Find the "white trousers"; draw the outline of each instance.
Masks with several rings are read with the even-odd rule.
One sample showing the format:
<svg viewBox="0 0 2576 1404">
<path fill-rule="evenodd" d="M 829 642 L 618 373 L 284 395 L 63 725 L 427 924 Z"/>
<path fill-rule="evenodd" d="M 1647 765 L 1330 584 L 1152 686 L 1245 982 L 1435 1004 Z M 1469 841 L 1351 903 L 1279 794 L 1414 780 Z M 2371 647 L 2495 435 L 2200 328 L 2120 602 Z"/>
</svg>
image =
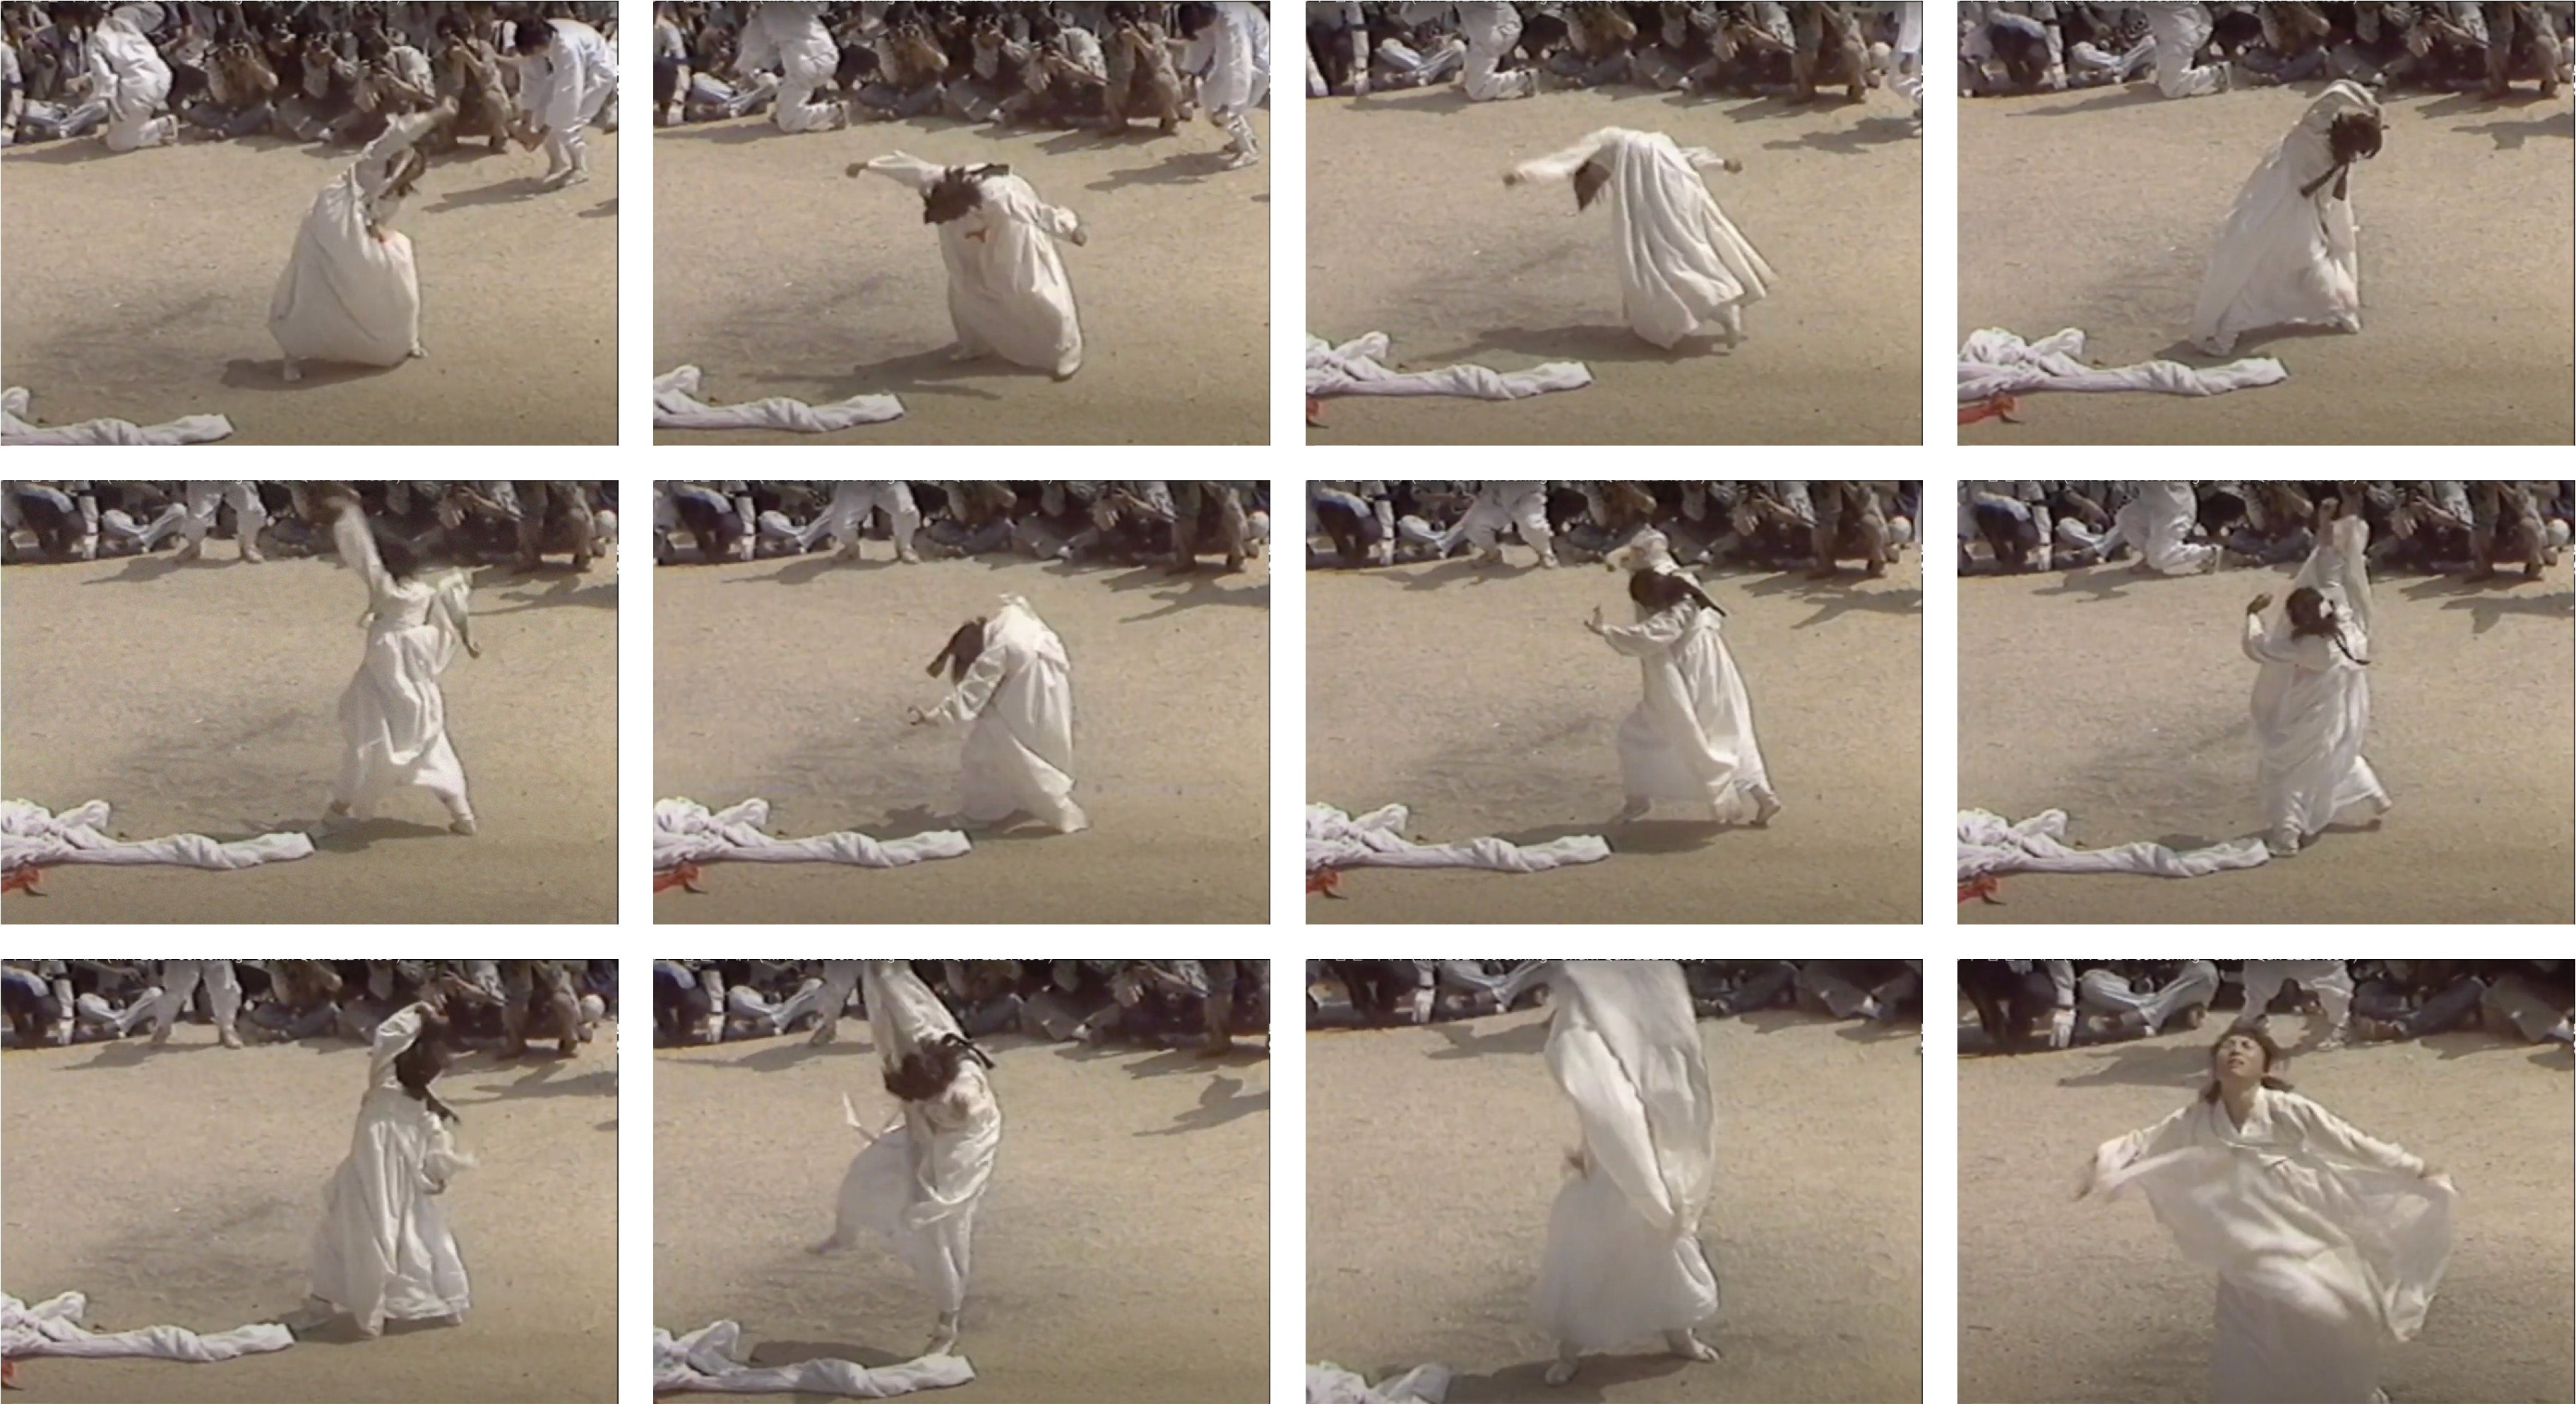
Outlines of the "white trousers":
<svg viewBox="0 0 2576 1404">
<path fill-rule="evenodd" d="M 2227 86 L 2223 63 L 2191 68 L 2192 60 L 2214 31 L 2209 11 L 2200 3 L 2154 3 L 2143 6 L 2148 18 L 2158 89 L 2166 98 L 2185 98 L 2219 93 Z"/>
<path fill-rule="evenodd" d="M 1545 514 L 1545 493 L 1543 485 L 1526 485 L 1506 500 L 1491 488 L 1483 489 L 1457 524 L 1440 539 L 1441 554 L 1448 555 L 1462 538 L 1481 552 L 1497 551 L 1496 538 L 1500 528 L 1517 526 L 1524 542 L 1532 547 L 1543 561 L 1553 562 L 1552 537 Z"/>
<path fill-rule="evenodd" d="M 156 1037 L 170 1029 L 189 1004 L 200 981 L 205 983 L 218 1032 L 232 1033 L 241 1002 L 241 992 L 231 960 L 165 962 L 165 985 L 153 1011 Z"/>
<path fill-rule="evenodd" d="M 910 559 L 914 556 L 913 538 L 922 520 L 906 482 L 844 482 L 836 484 L 832 500 L 823 513 L 796 534 L 800 549 L 810 549 L 814 541 L 829 537 L 839 543 L 842 556 L 855 559 L 859 554 L 859 544 L 871 511 L 884 510 L 890 520 L 892 536 L 899 558 Z"/>
<path fill-rule="evenodd" d="M 186 515 L 182 528 L 185 541 L 190 547 L 199 547 L 215 521 L 219 504 L 229 503 L 236 512 L 240 543 L 246 550 L 255 548 L 258 533 L 267 520 L 255 483 L 244 481 L 191 481 L 186 483 Z"/>
</svg>

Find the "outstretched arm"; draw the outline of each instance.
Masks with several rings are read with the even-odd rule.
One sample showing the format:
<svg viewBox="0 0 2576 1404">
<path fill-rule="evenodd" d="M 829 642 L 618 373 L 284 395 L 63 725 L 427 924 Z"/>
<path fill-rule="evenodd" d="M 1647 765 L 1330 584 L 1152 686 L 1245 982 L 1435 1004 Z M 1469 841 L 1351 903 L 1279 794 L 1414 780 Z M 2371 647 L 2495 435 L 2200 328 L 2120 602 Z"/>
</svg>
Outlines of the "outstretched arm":
<svg viewBox="0 0 2576 1404">
<path fill-rule="evenodd" d="M 333 525 L 335 548 L 342 562 L 358 574 L 367 587 L 372 600 L 390 584 L 390 578 L 382 564 L 362 509 L 353 501 L 343 500 Z"/>
<path fill-rule="evenodd" d="M 1715 167 L 1731 173 L 1741 173 L 1744 168 L 1740 161 L 1720 156 L 1712 150 L 1702 147 L 1690 147 L 1683 150 L 1684 158 L 1696 169 Z"/>
<path fill-rule="evenodd" d="M 939 706 L 925 716 L 925 720 L 943 722 L 971 720 L 980 714 L 1003 679 L 1006 671 L 1003 650 L 988 647 L 978 657 L 965 676 Z"/>
<path fill-rule="evenodd" d="M 1592 160 L 1604 143 L 1608 128 L 1588 136 L 1576 144 L 1555 153 L 1516 165 L 1506 172 L 1503 179 L 1507 187 L 1529 183 L 1571 180 L 1576 171 Z"/>
<path fill-rule="evenodd" d="M 845 175 L 854 178 L 863 173 L 874 173 L 896 181 L 917 193 L 926 192 L 940 181 L 945 171 L 943 166 L 898 151 L 873 158 L 863 163 L 853 163 L 845 169 Z"/>
</svg>

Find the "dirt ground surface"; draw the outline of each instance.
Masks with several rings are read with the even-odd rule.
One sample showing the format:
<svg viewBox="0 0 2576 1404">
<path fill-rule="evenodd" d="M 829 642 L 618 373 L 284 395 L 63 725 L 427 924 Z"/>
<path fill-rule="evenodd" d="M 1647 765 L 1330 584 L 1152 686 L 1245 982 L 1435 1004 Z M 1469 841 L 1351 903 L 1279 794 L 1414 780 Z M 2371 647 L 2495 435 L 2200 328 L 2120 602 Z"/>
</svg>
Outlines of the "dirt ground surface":
<svg viewBox="0 0 2576 1404">
<path fill-rule="evenodd" d="M 1398 801 L 1412 807 L 1411 836 L 1439 843 L 1493 834 L 1521 844 L 1572 834 L 1605 834 L 1610 859 L 1526 876 L 1462 870 L 1357 869 L 1341 876 L 1341 898 L 1308 897 L 1309 922 L 1918 922 L 1921 915 L 1921 574 L 1913 551 L 1875 582 L 1851 570 L 1826 583 L 1797 574 L 1717 575 L 1704 586 L 1726 612 L 1724 637 L 1749 690 L 1764 761 L 1785 808 L 1764 827 L 1720 828 L 1682 806 L 1660 805 L 1647 820 L 1624 823 L 1616 730 L 1641 697 L 1639 668 L 1581 628 L 1595 606 L 1617 621 L 1630 615 L 1621 578 L 1596 567 L 1534 568 L 1524 547 L 1504 547 L 1511 565 L 1492 571 L 1467 561 L 1308 574 L 1307 799 L 1356 814 Z"/>
<path fill-rule="evenodd" d="M 660 569 L 656 576 L 656 796 L 684 796 L 718 808 L 755 796 L 771 801 L 771 831 L 796 837 L 851 828 L 881 838 L 952 826 L 962 729 L 908 726 L 905 707 L 932 708 L 948 688 L 920 671 L 962 621 L 992 612 L 1003 594 L 1021 594 L 1062 638 L 1073 666 L 1076 791 L 1093 827 L 1067 836 L 1028 826 L 974 838 L 970 855 L 887 871 L 828 864 L 714 864 L 694 894 L 675 887 L 656 898 L 656 919 L 668 922 L 1261 922 L 1267 914 L 1269 591 L 1266 560 L 1235 576 L 1209 560 L 1192 576 L 989 557 L 897 566 L 886 542 L 870 542 L 862 565 L 838 564 L 828 555 Z"/>
<path fill-rule="evenodd" d="M 324 1187 L 349 1149 L 351 1124 L 367 1082 L 368 1049 L 344 1039 L 221 1050 L 212 1025 L 184 1022 L 158 1052 L 139 1033 L 127 1041 L 0 1053 L 6 1237 L 0 1260 L 8 1291 L 32 1303 L 72 1289 L 88 1294 L 93 1330 L 170 1324 L 206 1333 L 277 1320 L 302 1306 Z M 130 1359 L 32 1359 L 16 1362 L 25 1399 L 60 1404 L 276 1404 L 280 1401 L 415 1404 L 428 1398 L 562 1404 L 616 1399 L 616 1028 L 605 1023 L 574 1060 L 538 1052 L 514 1063 L 474 1053 L 440 1079 L 439 1095 L 459 1112 L 458 1145 L 479 1162 L 454 1180 L 445 1205 L 468 1271 L 473 1304 L 461 1328 L 391 1323 L 378 1341 L 363 1341 L 344 1320 L 284 1351 L 201 1365 Z"/>
<path fill-rule="evenodd" d="M 2205 1081 L 2216 1024 L 2145 1040 L 2015 1056 L 1963 1057 L 1959 1063 L 1959 1390 L 1966 1404 L 2134 1404 L 2207 1400 L 2215 1277 L 2186 1261 L 2143 1201 L 2074 1200 L 2078 1178 L 2100 1143 L 2158 1121 L 2189 1101 Z M 2336 1115 L 2449 1171 L 2461 1194 L 2453 1253 L 2419 1338 L 2385 1355 L 2383 1386 L 2395 1401 L 2566 1401 L 2576 1363 L 2576 1218 L 2567 1189 L 2576 1159 L 2568 1054 L 2469 1032 L 2299 1056 L 2292 1042 L 2320 1032 L 2299 1016 L 2274 1016 L 2272 1035 L 2294 1053 L 2285 1078 Z M 1962 1005 L 1962 1033 L 1974 1034 L 1974 1012 Z"/>
<path fill-rule="evenodd" d="M 2241 338 L 2232 356 L 2274 355 L 2290 374 L 2285 383 L 2202 399 L 2145 393 L 2037 393 L 2022 399 L 2016 426 L 1991 420 L 1959 430 L 1961 444 L 2569 444 L 2576 433 L 2576 125 L 2566 94 L 2544 101 L 2526 84 L 2499 103 L 2472 94 L 2384 96 L 2385 149 L 2352 171 L 2350 192 L 2359 227 L 2363 331 L 2357 335 L 2284 329 Z M 2106 367 L 2167 358 L 2198 367 L 2221 363 L 2191 345 L 2187 335 L 2213 245 L 2240 188 L 2323 88 L 2314 84 L 2166 101 L 2147 83 L 2122 88 L 1960 102 L 1958 333 L 2000 326 L 2032 340 L 2071 325 L 2088 333 L 2087 360 Z"/>
<path fill-rule="evenodd" d="M 364 652 L 365 585 L 327 557 L 240 564 L 231 539 L 208 539 L 204 561 L 180 565 L 168 553 L 86 563 L 9 566 L 0 595 L 0 749 L 7 756 L 6 792 L 58 812 L 97 798 L 112 805 L 111 835 L 136 839 L 194 832 L 228 840 L 316 823 L 329 800 L 343 749 L 336 707 Z M 526 576 L 502 566 L 479 570 L 472 603 L 479 660 L 459 653 L 442 678 L 450 736 L 465 766 L 479 834 L 453 836 L 438 801 L 416 788 L 389 795 L 374 818 L 318 840 L 314 856 L 237 871 L 74 865 L 47 869 L 40 896 L 8 894 L 6 920 L 20 922 L 615 922 L 616 580 L 605 563 L 582 575 L 560 565 Z"/>
<path fill-rule="evenodd" d="M 700 398 L 719 405 L 783 395 L 818 403 L 864 393 L 898 395 L 908 412 L 899 420 L 820 436 L 768 431 L 658 431 L 665 444 L 852 443 L 1236 444 L 1269 442 L 1269 165 L 1224 170 L 1224 130 L 1199 119 L 1166 138 L 1140 123 L 1126 137 L 969 126 L 948 120 L 858 125 L 836 133 L 782 134 L 766 116 L 662 130 L 656 135 L 655 370 L 696 363 L 708 377 Z M 1078 216 L 1088 243 L 1057 243 L 1079 309 L 1085 359 L 1069 382 L 996 360 L 957 364 L 939 244 L 915 194 L 882 176 L 844 177 L 845 166 L 897 151 L 949 164 L 1004 162 L 1045 200 Z M 1249 119 L 1266 144 L 1270 113 Z"/>
<path fill-rule="evenodd" d="M 264 139 L 209 142 L 110 155 L 96 138 L 10 149 L 0 160 L 8 189 L 0 208 L 0 333 L 6 333 L 0 378 L 31 390 L 33 417 L 52 425 L 110 416 L 149 425 L 192 414 L 227 414 L 239 444 L 614 444 L 616 437 L 618 135 L 588 133 L 593 179 L 557 193 L 539 190 L 543 154 L 518 148 L 497 156 L 480 142 L 433 161 L 393 224 L 413 241 L 421 288 L 421 340 L 429 356 L 391 368 L 313 364 L 297 384 L 281 381 L 279 348 L 268 332 L 269 304 L 312 200 L 356 159 L 355 150 Z"/>
<path fill-rule="evenodd" d="M 1003 1038 L 979 1042 L 999 1064 L 991 1076 L 1005 1119 L 997 1166 L 976 1216 L 961 1347 L 978 1378 L 937 1397 L 985 1404 L 1254 1404 L 1268 1397 L 1270 1063 L 1252 1044 L 1212 1063 L 1186 1051 L 1113 1050 Z M 831 1232 L 837 1187 L 861 1143 L 841 1125 L 845 1093 L 870 1125 L 882 1125 L 891 1107 L 864 1019 L 842 1021 L 839 1043 L 813 1049 L 802 1036 L 656 1054 L 655 1322 L 676 1333 L 737 1319 L 759 1366 L 827 1356 L 878 1365 L 914 1357 L 928 1337 L 934 1309 L 908 1269 L 879 1241 L 826 1257 L 804 1251 Z M 795 1134 L 741 1136 L 724 1127 L 800 1128 Z M 822 1404 L 830 1397 L 803 1393 L 776 1398 Z"/>
<path fill-rule="evenodd" d="M 2479 586 L 2455 577 L 2394 576 L 2374 581 L 2369 760 L 2396 802 L 2376 823 L 2356 809 L 2292 859 L 2189 880 L 2110 874 L 2021 874 L 2004 878 L 1998 906 L 1971 900 L 1957 909 L 1966 922 L 2568 922 L 2576 915 L 2576 599 L 2564 562 L 2530 584 L 2514 573 Z M 2257 594 L 2283 595 L 2292 567 L 2168 579 L 2120 565 L 2070 572 L 1960 581 L 1959 804 L 2018 820 L 2052 807 L 2070 814 L 2070 840 L 2092 848 L 2145 839 L 2192 848 L 2263 831 L 2248 703 L 2257 670 L 2239 648 L 2244 606 Z"/>
<path fill-rule="evenodd" d="M 1586 363 L 1596 379 L 1588 388 L 1502 403 L 1439 397 L 1329 399 L 1309 444 L 1917 444 L 1922 442 L 1922 139 L 1903 99 L 1875 91 L 1862 103 L 1680 98 L 1633 88 L 1545 93 L 1527 100 L 1470 104 L 1455 86 L 1363 98 L 1308 100 L 1308 334 L 1339 344 L 1378 330 L 1392 338 L 1389 364 L 1408 371 L 1469 362 L 1508 372 L 1566 359 Z M 1669 353 L 1637 337 L 1624 320 L 1611 224 L 1602 209 L 1578 214 L 1567 186 L 1506 189 L 1502 173 L 1610 126 L 1656 131 L 1743 163 L 1743 173 L 1701 172 L 1720 206 L 1778 274 L 1771 295 L 1745 312 L 1746 340 L 1730 352 L 1713 335 L 1689 338 Z"/>
<path fill-rule="evenodd" d="M 1725 1354 L 1716 1364 L 1688 1364 L 1638 1346 L 1591 1358 L 1565 1387 L 1541 1382 L 1555 1348 L 1530 1322 L 1530 1301 L 1565 1154 L 1580 1138 L 1574 1114 L 1541 1058 L 1549 1014 L 1541 1010 L 1424 1027 L 1308 1034 L 1308 1354 L 1376 1378 L 1432 1360 L 1457 1370 L 1451 1404 L 1554 1400 L 1583 1404 L 1695 1401 L 1896 1403 L 1921 1398 L 1921 1060 L 1912 1030 L 1771 1011 L 1701 1024 L 1719 1113 L 1719 1174 L 1702 1233 L 1721 1286 L 1722 1316 L 1701 1334 Z"/>
</svg>

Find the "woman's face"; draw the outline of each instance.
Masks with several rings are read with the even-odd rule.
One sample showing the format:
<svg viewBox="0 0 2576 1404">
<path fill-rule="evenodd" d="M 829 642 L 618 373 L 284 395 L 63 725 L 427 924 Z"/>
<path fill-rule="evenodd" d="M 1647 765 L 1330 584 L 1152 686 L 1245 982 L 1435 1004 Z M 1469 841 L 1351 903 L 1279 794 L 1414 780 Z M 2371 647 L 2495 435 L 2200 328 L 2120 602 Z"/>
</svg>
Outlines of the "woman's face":
<svg viewBox="0 0 2576 1404">
<path fill-rule="evenodd" d="M 2260 1044 L 2250 1037 L 2235 1035 L 2223 1039 L 2213 1051 L 2214 1069 L 2223 1084 L 2244 1085 L 2259 1082 L 2266 1069 L 2266 1056 Z"/>
</svg>

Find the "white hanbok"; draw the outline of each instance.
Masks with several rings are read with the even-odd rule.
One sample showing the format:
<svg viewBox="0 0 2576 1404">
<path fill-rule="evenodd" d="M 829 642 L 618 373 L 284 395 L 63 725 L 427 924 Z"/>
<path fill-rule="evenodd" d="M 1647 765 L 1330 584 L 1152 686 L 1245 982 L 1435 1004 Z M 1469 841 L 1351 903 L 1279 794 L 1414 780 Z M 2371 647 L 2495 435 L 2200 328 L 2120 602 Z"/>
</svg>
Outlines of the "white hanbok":
<svg viewBox="0 0 2576 1404">
<path fill-rule="evenodd" d="M 2132 1190 L 2144 1195 L 2188 1259 L 2219 1274 L 2209 1397 L 2215 1404 L 2385 1404 L 2378 1386 L 2381 1349 L 2418 1334 L 2447 1264 L 2456 1191 L 2446 1177 L 2424 1178 L 2421 1159 L 2363 1133 L 2303 1096 L 2264 1087 L 2241 1128 L 2220 1103 L 2196 1100 L 2155 1125 L 2106 1143 L 2097 1150 L 2090 1185 L 2115 1197 Z"/>
<path fill-rule="evenodd" d="M 1708 805 L 1719 822 L 1736 823 L 1757 819 L 1773 796 L 1756 737 L 1748 692 L 1723 639 L 1719 615 L 1688 600 L 1650 615 L 1640 607 L 1635 625 L 1603 627 L 1602 636 L 1612 649 L 1640 661 L 1645 696 L 1620 725 L 1617 741 L 1625 794 L 1630 801 L 1684 801 Z"/>
<path fill-rule="evenodd" d="M 342 562 L 359 573 L 369 589 L 368 637 L 362 662 L 337 704 L 345 749 L 333 802 L 362 819 L 387 792 L 405 786 L 422 786 L 439 799 L 456 821 L 472 819 L 465 774 L 447 733 L 443 692 L 439 680 L 465 630 L 471 580 L 458 570 L 412 579 L 395 578 L 384 568 L 362 515 L 349 509 L 334 524 L 335 543 Z"/>
<path fill-rule="evenodd" d="M 2188 481 L 2153 481 L 2137 483 L 2130 499 L 2115 513 L 2113 530 L 2100 539 L 2100 548 L 2106 556 L 2113 546 L 2124 542 L 2138 551 L 2143 565 L 2156 572 L 2169 575 L 2197 574 L 2211 569 L 2219 557 L 2218 546 L 2190 542 L 2188 538 L 2197 522 L 2197 495 Z"/>
<path fill-rule="evenodd" d="M 427 1006 L 415 1004 L 388 1017 L 376 1030 L 370 1055 L 369 1080 L 347 1154 L 326 1187 L 324 1216 L 313 1240 L 309 1295 L 355 1318 L 364 1334 L 378 1334 L 387 1320 L 462 1319 L 470 1304 L 467 1272 L 439 1198 L 457 1170 L 472 1163 L 456 1149 L 448 1124 L 396 1082 L 394 1062 L 422 1033 Z"/>
<path fill-rule="evenodd" d="M 2258 614 L 2246 614 L 2242 646 L 2247 657 L 2260 665 L 2251 704 L 2254 733 L 2261 750 L 2258 777 L 2268 830 L 2275 845 L 2290 851 L 2328 826 L 2342 809 L 2367 800 L 2384 809 L 2389 798 L 2363 754 L 2370 718 L 2369 670 L 2356 659 L 2370 659 L 2371 599 L 2365 559 L 2369 529 L 2364 518 L 2338 519 L 2306 561 L 2291 588 L 2315 587 L 2338 616 L 2340 641 L 2321 636 L 2295 637 L 2285 609 L 2266 626 Z"/>
<path fill-rule="evenodd" d="M 881 1233 L 919 1278 L 944 1318 L 961 1309 L 969 1277 L 973 1219 L 991 1178 L 1002 1130 L 1001 1111 L 982 1065 L 971 1057 L 961 1060 L 955 1080 L 943 1095 L 925 1103 L 904 1103 L 901 1120 L 870 1141 L 852 1161 L 838 1193 L 834 1234 L 819 1247 L 826 1249 L 852 1247 L 866 1230 Z M 878 1056 L 889 1071 L 922 1046 L 961 1031 L 949 1012 L 903 961 L 867 961 L 860 970 L 862 995 Z"/>
<path fill-rule="evenodd" d="M 2320 325 L 2356 333 L 2360 328 L 2356 222 L 2352 203 L 2339 189 L 2350 176 L 2329 177 L 2336 165 L 2329 139 L 2330 124 L 2341 115 L 2379 112 L 2369 91 L 2350 81 L 2337 81 L 2312 102 L 2298 122 L 2241 187 L 2213 252 L 2190 331 L 2193 341 L 2211 354 L 2228 355 L 2241 335 L 2253 330 L 2290 325 Z"/>
<path fill-rule="evenodd" d="M 522 61 L 518 101 L 535 125 L 544 131 L 550 171 L 587 172 L 588 154 L 583 128 L 602 119 L 603 111 L 616 97 L 618 72 L 615 48 L 589 25 L 569 19 L 553 19 L 554 39 L 546 52 Z M 614 123 L 612 110 L 605 119 Z"/>
<path fill-rule="evenodd" d="M 401 203 L 389 190 L 396 162 L 436 121 L 432 113 L 397 116 L 359 158 L 318 194 L 299 227 L 294 249 L 272 297 L 268 328 L 283 353 L 288 378 L 294 378 L 297 362 L 309 360 L 390 367 L 421 353 L 419 333 L 421 303 L 413 245 L 406 235 L 388 227 Z"/>
<path fill-rule="evenodd" d="M 1068 658 L 1061 640 L 1021 596 L 1010 595 L 985 626 L 982 652 L 947 698 L 928 715 L 937 722 L 972 722 L 961 755 L 961 813 L 969 820 L 991 823 L 1022 812 L 1063 833 L 1088 828 L 1088 818 L 1072 797 L 1073 701 Z"/>
<path fill-rule="evenodd" d="M 1666 350 L 1712 323 L 1733 343 L 1742 333 L 1741 310 L 1766 296 L 1774 271 L 1725 214 L 1698 174 L 1699 167 L 1722 165 L 1722 158 L 1705 148 L 1683 148 L 1665 134 L 1612 127 L 1597 130 L 1563 151 L 1514 167 L 1512 181 L 1570 181 L 1585 164 L 1603 165 L 1609 174 L 1602 193 L 1610 205 L 1622 284 L 1624 317 L 1638 336 Z"/>
<path fill-rule="evenodd" d="M 1257 5 L 1233 0 L 1215 4 L 1215 19 L 1186 46 L 1178 67 L 1199 78 L 1199 102 L 1213 117 L 1227 127 L 1230 146 L 1246 162 L 1257 155 L 1258 144 L 1246 114 L 1266 100 L 1270 79 L 1270 24 Z"/>
<path fill-rule="evenodd" d="M 120 153 L 176 142 L 179 118 L 160 111 L 171 90 L 174 77 L 152 41 L 121 12 L 111 14 L 94 27 L 89 38 L 89 73 L 92 85 L 92 101 L 105 105 L 108 120 L 100 136 L 109 150 Z"/>
<path fill-rule="evenodd" d="M 1553 1206 L 1534 1304 L 1536 1324 L 1565 1346 L 1593 1350 L 1696 1327 L 1719 1312 L 1719 1286 L 1697 1233 L 1715 1188 L 1716 1120 L 1704 1049 L 1679 967 L 1669 961 L 1570 961 L 1551 977 L 1552 1013 L 1546 1047 L 1548 1067 L 1577 1110 L 1582 1129 L 1582 1170 L 1562 1188 Z"/>
<path fill-rule="evenodd" d="M 972 213 L 937 226 L 947 277 L 947 302 L 963 357 L 997 355 L 1013 364 L 1048 371 L 1059 380 L 1069 378 L 1080 369 L 1083 345 L 1074 295 L 1054 242 L 1058 237 L 1082 241 L 1081 223 L 1071 211 L 1044 203 L 1025 179 L 1015 174 L 981 178 L 982 201 Z M 922 193 L 935 185 L 946 172 L 943 166 L 898 152 L 868 160 L 864 168 Z"/>
</svg>

